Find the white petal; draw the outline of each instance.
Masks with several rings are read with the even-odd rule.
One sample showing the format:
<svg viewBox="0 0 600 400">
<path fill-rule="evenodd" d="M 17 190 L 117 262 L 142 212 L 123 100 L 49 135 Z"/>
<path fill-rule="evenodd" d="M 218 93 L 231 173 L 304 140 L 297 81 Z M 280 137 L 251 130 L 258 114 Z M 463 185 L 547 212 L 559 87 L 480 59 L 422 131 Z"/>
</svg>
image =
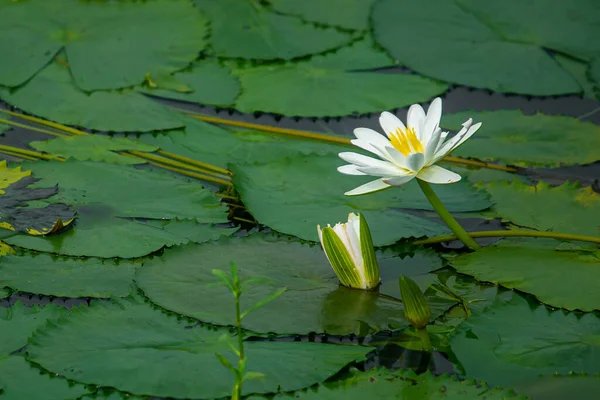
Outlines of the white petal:
<svg viewBox="0 0 600 400">
<path fill-rule="evenodd" d="M 461 180 L 461 176 L 451 171 L 436 165 L 434 165 L 424 168 L 417 174 L 417 178 L 425 181 L 430 183 L 439 184 L 446 184 L 453 183 L 457 182 Z"/>
<path fill-rule="evenodd" d="M 359 171 L 357 166 L 353 164 L 348 164 L 350 165 L 346 165 L 338 167 L 337 170 L 341 173 L 349 175 L 366 175 L 366 174 L 360 171 Z"/>
<path fill-rule="evenodd" d="M 381 114 L 379 120 L 380 124 L 386 135 L 389 137 L 391 132 L 395 132 L 399 128 L 405 132 L 406 128 L 402 121 L 394 115 L 386 111 Z"/>
<path fill-rule="evenodd" d="M 422 107 L 418 104 L 414 104 L 408 109 L 407 120 L 407 126 L 414 128 L 418 138 L 422 140 L 421 134 L 423 127 L 425 121 L 426 115 Z"/>
<path fill-rule="evenodd" d="M 434 99 L 428 109 L 426 117 L 426 121 L 423 129 L 422 136 L 422 141 L 425 146 L 429 143 L 431 136 L 436 130 L 439 126 L 441 118 L 442 110 L 442 101 L 439 97 Z"/>
<path fill-rule="evenodd" d="M 358 139 L 374 144 L 378 147 L 383 148 L 390 145 L 390 143 L 386 136 L 384 136 L 377 132 L 371 129 L 367 128 L 356 128 L 353 132 L 357 139 Z"/>
<path fill-rule="evenodd" d="M 439 143 L 441 139 L 441 133 L 442 135 L 441 129 L 437 128 L 433 133 L 426 146 L 425 153 L 425 164 L 426 164 L 431 160 L 432 160 L 436 153 Z"/>
<path fill-rule="evenodd" d="M 434 158 L 434 162 L 444 157 L 453 150 L 457 148 L 461 144 L 469 138 L 478 130 L 482 123 L 478 123 L 472 126 L 472 119 L 470 119 L 463 124 L 463 128 L 453 137 L 442 146 L 440 148 L 436 153 Z"/>
<path fill-rule="evenodd" d="M 379 149 L 372 144 L 363 140 L 357 139 L 352 139 L 351 142 L 354 145 L 365 150 L 374 154 L 381 158 L 385 159 L 387 158 L 387 154 L 385 154 Z"/>
<path fill-rule="evenodd" d="M 360 273 L 364 273 L 362 258 L 362 254 L 360 246 L 360 224 L 358 216 L 356 214 L 350 213 L 349 215 L 348 222 L 345 226 L 347 235 L 349 242 L 349 247 L 348 249 L 353 258 L 354 263 Z"/>
<path fill-rule="evenodd" d="M 482 123 L 480 122 L 470 127 L 465 135 L 451 148 L 450 152 L 454 150 L 460 146 L 467 140 L 481 127 Z"/>
<path fill-rule="evenodd" d="M 439 142 L 436 149 L 435 148 L 434 154 L 437 154 L 441 148 L 444 144 L 444 140 L 445 141 L 447 137 L 449 132 L 445 131 L 447 132 L 442 132 L 441 135 Z"/>
<path fill-rule="evenodd" d="M 386 147 L 385 150 L 389 156 L 389 160 L 401 168 L 407 168 L 406 165 L 406 157 L 401 153 L 399 151 L 392 147 Z"/>
<path fill-rule="evenodd" d="M 391 164 L 391 163 L 366 156 L 361 154 L 350 152 L 344 152 L 337 154 L 341 159 L 355 165 L 364 167 L 371 166 L 376 166 L 384 164 Z"/>
<path fill-rule="evenodd" d="M 388 178 L 384 179 L 384 182 L 391 186 L 400 186 L 410 181 L 415 178 L 416 175 L 412 174 L 414 175 L 409 175 L 401 177 L 401 176 L 390 178 Z"/>
<path fill-rule="evenodd" d="M 390 163 L 387 163 L 384 165 L 375 166 L 357 167 L 357 169 L 367 175 L 383 177 L 390 176 L 396 176 L 400 175 L 402 176 L 406 174 L 403 169 L 397 167 Z"/>
<path fill-rule="evenodd" d="M 379 179 L 372 181 L 358 187 L 350 191 L 343 193 L 348 196 L 359 195 L 374 192 L 392 187 L 387 184 L 383 182 L 383 179 Z"/>
<path fill-rule="evenodd" d="M 420 153 L 412 153 L 407 156 L 407 168 L 414 172 L 418 172 L 423 166 L 425 162 L 425 159 L 424 154 Z"/>
</svg>

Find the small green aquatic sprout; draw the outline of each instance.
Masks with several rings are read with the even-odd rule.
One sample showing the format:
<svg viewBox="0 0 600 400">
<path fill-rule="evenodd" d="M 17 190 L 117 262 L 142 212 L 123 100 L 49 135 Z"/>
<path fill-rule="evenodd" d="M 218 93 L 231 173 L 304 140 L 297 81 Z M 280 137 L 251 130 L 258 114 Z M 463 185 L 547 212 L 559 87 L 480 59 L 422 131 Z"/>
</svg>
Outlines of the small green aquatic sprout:
<svg viewBox="0 0 600 400">
<path fill-rule="evenodd" d="M 431 311 L 429 305 L 418 285 L 411 279 L 405 276 L 400 276 L 399 283 L 401 297 L 404 305 L 404 311 L 406 319 L 416 328 L 421 329 L 428 325 L 431 315 Z"/>
<path fill-rule="evenodd" d="M 254 305 L 242 312 L 240 305 L 240 298 L 250 284 L 271 283 L 270 279 L 264 278 L 253 278 L 240 281 L 237 269 L 234 263 L 232 262 L 229 276 L 223 270 L 213 269 L 212 273 L 220 280 L 219 284 L 229 289 L 233 295 L 235 300 L 235 308 L 237 339 L 237 348 L 230 340 L 230 336 L 227 334 L 222 335 L 220 339 L 226 341 L 232 350 L 238 358 L 237 368 L 225 357 L 221 354 L 217 353 L 215 354 L 223 366 L 232 372 L 235 378 L 235 382 L 232 391 L 232 400 L 241 400 L 242 386 L 245 381 L 253 379 L 261 379 L 265 375 L 257 372 L 246 371 L 247 358 L 245 354 L 244 345 L 244 335 L 242 325 L 242 319 L 251 312 L 261 307 L 274 300 L 286 291 L 286 288 L 280 289 L 258 302 Z"/>
<path fill-rule="evenodd" d="M 422 342 L 424 350 L 430 352 L 432 348 L 427 330 L 427 326 L 431 317 L 431 311 L 428 303 L 424 295 L 418 285 L 411 279 L 405 276 L 400 276 L 399 283 L 400 292 L 404 308 L 405 317 L 416 329 L 416 333 Z"/>
<path fill-rule="evenodd" d="M 347 223 L 337 223 L 334 227 L 328 226 L 321 229 L 320 225 L 316 225 L 322 247 L 333 269 L 342 285 L 355 289 L 372 290 L 380 284 L 380 273 L 371 235 L 367 222 L 362 214 L 349 213 Z"/>
</svg>

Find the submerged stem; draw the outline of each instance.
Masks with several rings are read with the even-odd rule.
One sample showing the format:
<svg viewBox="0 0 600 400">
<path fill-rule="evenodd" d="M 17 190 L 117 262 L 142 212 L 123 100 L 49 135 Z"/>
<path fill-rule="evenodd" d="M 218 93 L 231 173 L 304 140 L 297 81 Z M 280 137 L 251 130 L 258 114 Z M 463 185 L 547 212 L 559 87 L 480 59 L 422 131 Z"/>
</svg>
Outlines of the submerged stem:
<svg viewBox="0 0 600 400">
<path fill-rule="evenodd" d="M 588 242 L 600 244 L 600 237 L 596 237 L 552 232 L 528 231 L 514 230 L 490 230 L 492 231 L 469 232 L 470 237 L 477 238 L 502 237 L 526 237 L 549 238 L 564 240 L 570 240 Z M 445 236 L 439 236 L 415 241 L 414 244 L 419 245 L 433 244 L 450 241 L 459 239 L 457 235 L 447 235 Z"/>
<path fill-rule="evenodd" d="M 430 184 L 418 178 L 417 180 L 423 192 L 439 216 L 454 233 L 458 239 L 460 239 L 466 246 L 472 250 L 476 250 L 482 247 L 473 240 L 473 239 L 456 220 L 445 207 L 437 195 L 432 188 Z"/>
<path fill-rule="evenodd" d="M 244 372 L 244 362 L 245 354 L 243 338 L 242 323 L 242 318 L 240 308 L 240 303 L 241 289 L 239 283 L 240 282 L 236 282 L 236 291 L 234 294 L 235 300 L 236 325 L 238 344 L 238 349 L 239 353 L 237 374 L 234 389 L 232 395 L 232 400 L 237 400 L 241 399 L 242 383 Z"/>
</svg>

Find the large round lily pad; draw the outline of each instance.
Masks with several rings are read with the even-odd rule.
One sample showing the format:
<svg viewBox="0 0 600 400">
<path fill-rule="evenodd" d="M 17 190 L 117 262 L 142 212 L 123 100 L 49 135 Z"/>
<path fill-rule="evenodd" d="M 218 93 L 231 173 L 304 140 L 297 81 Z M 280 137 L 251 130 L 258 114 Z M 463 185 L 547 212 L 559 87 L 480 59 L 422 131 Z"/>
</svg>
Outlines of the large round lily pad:
<svg viewBox="0 0 600 400">
<path fill-rule="evenodd" d="M 30 340 L 28 351 L 29 359 L 50 371 L 80 382 L 111 387 L 137 394 L 181 398 L 220 398 L 230 395 L 233 378 L 231 372 L 220 364 L 214 353 L 220 353 L 235 364 L 236 359 L 227 342 L 236 340 L 228 331 L 199 326 L 176 317 L 167 315 L 138 300 L 124 300 L 118 303 L 98 302 L 87 308 L 76 310 L 59 324 L 49 324 L 45 329 L 37 331 Z M 281 342 L 254 341 L 246 343 L 247 370 L 265 374 L 264 379 L 247 381 L 244 385 L 245 394 L 296 390 L 324 381 L 349 363 L 363 359 L 372 348 L 356 346 L 342 346 L 305 342 Z"/>
<path fill-rule="evenodd" d="M 287 291 L 277 299 L 245 317 L 242 325 L 247 329 L 259 332 L 275 332 L 281 334 L 303 334 L 311 332 L 326 332 L 332 334 L 346 334 L 406 327 L 398 286 L 398 275 L 420 275 L 441 268 L 440 258 L 432 252 L 420 252 L 412 257 L 401 258 L 392 254 L 380 255 L 382 283 L 378 291 L 371 292 L 341 287 L 320 246 L 311 246 L 283 238 L 272 236 L 255 235 L 243 238 L 223 239 L 206 246 L 198 245 L 183 246 L 166 251 L 163 255 L 146 262 L 136 275 L 136 282 L 153 302 L 169 310 L 215 324 L 234 325 L 234 304 L 232 295 L 224 288 L 215 284 L 216 279 L 212 274 L 213 269 L 228 270 L 231 261 L 236 264 L 242 279 L 253 278 L 270 278 L 273 285 L 252 286 L 242 297 L 242 309 L 248 308 L 280 287 L 286 287 Z M 455 303 L 431 296 L 434 317 L 438 316 Z M 434 281 L 436 275 L 424 275 L 423 283 Z"/>
</svg>

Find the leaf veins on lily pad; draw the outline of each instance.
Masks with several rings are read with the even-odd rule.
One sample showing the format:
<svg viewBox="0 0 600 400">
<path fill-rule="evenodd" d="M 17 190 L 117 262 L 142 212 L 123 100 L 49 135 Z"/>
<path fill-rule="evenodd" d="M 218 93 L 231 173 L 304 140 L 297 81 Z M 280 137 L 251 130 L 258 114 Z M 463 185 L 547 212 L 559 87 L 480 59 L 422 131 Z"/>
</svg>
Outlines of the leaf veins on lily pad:
<svg viewBox="0 0 600 400">
<path fill-rule="evenodd" d="M 28 188 L 28 186 L 39 181 L 30 175 L 32 171 L 21 171 L 19 167 L 8 169 L 5 162 L 0 165 L 0 185 L 3 189 L 0 193 L 0 228 L 27 233 L 31 235 L 47 235 L 58 231 L 71 223 L 75 218 L 75 211 L 68 205 L 61 203 L 51 204 L 41 208 L 29 207 L 29 201 L 49 198 L 58 192 L 58 185 L 47 188 Z"/>
</svg>

